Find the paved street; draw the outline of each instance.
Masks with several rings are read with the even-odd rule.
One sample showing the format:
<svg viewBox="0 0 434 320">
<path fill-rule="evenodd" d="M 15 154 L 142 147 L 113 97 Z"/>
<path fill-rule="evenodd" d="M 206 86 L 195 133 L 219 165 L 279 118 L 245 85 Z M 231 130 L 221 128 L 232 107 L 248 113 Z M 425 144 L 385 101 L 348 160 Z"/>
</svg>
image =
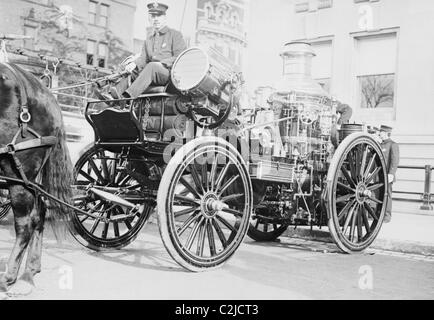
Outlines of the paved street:
<svg viewBox="0 0 434 320">
<path fill-rule="evenodd" d="M 371 249 L 362 254 L 348 255 L 339 254 L 333 244 L 284 238 L 280 243 L 256 243 L 247 238 L 235 255 L 224 267 L 212 272 L 196 273 L 186 272 L 175 263 L 165 251 L 156 224 L 148 224 L 134 243 L 124 250 L 107 253 L 96 253 L 88 251 L 72 241 L 60 246 L 53 240 L 49 232 L 45 238 L 45 245 L 43 257 L 43 271 L 35 278 L 37 287 L 33 294 L 25 299 L 432 299 L 434 295 L 434 257 L 401 254 Z M 13 243 L 14 231 L 7 221 L 1 221 L 0 226 L 0 258 L 4 259 L 8 255 Z"/>
</svg>

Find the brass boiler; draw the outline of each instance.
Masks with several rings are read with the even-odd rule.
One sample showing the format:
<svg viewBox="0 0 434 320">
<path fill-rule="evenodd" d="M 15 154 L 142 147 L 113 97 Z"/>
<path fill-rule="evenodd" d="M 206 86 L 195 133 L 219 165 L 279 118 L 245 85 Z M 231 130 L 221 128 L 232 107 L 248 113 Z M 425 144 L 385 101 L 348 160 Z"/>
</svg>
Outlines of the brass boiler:
<svg viewBox="0 0 434 320">
<path fill-rule="evenodd" d="M 225 89 L 227 84 L 234 76 L 236 68 L 224 57 L 214 49 L 210 48 L 206 51 L 198 47 L 192 47 L 181 53 L 175 61 L 171 71 L 171 80 L 176 89 L 194 99 L 200 99 L 207 98 L 217 105 L 224 104 L 229 104 L 229 94 Z"/>
<path fill-rule="evenodd" d="M 311 73 L 312 59 L 315 55 L 309 43 L 299 42 L 292 42 L 286 44 L 281 54 L 284 66 L 283 79 L 277 83 L 275 92 L 270 99 L 273 103 L 273 108 L 280 118 L 289 117 L 292 119 L 280 123 L 280 132 L 282 137 L 282 141 L 289 157 L 299 157 L 309 160 L 314 160 L 325 161 L 332 123 L 332 117 L 333 113 L 330 96 L 312 77 Z"/>
</svg>

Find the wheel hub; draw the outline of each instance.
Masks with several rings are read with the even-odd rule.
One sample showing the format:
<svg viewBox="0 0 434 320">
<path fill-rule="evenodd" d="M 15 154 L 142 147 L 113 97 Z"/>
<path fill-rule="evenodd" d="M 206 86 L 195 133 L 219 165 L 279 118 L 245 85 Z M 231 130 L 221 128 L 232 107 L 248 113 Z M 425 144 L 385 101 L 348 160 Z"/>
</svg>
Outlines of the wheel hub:
<svg viewBox="0 0 434 320">
<path fill-rule="evenodd" d="M 363 204 L 366 200 L 368 198 L 372 196 L 372 191 L 370 191 L 364 183 L 359 183 L 356 188 L 356 201 L 357 199 L 358 203 Z"/>
<path fill-rule="evenodd" d="M 201 210 L 203 214 L 207 217 L 213 217 L 216 215 L 218 211 L 222 211 L 224 208 L 228 208 L 228 205 L 219 200 L 216 194 L 212 192 L 205 194 L 201 201 Z"/>
</svg>

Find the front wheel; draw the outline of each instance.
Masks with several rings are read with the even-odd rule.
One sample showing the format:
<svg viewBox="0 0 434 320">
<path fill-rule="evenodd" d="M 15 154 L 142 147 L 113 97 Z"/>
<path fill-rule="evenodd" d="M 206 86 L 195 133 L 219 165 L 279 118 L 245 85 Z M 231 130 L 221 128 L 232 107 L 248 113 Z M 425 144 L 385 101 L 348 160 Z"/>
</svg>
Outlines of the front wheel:
<svg viewBox="0 0 434 320">
<path fill-rule="evenodd" d="M 219 267 L 231 257 L 244 239 L 248 229 L 253 202 L 251 181 L 244 160 L 234 147 L 223 139 L 215 137 L 200 137 L 184 145 L 169 162 L 161 180 L 157 198 L 157 207 L 159 227 L 163 242 L 167 250 L 174 260 L 183 267 L 191 271 L 201 271 Z"/>
<path fill-rule="evenodd" d="M 82 155 L 75 165 L 73 190 L 75 190 L 74 205 L 92 215 L 88 216 L 76 211 L 72 217 L 73 229 L 71 233 L 79 243 L 88 248 L 97 251 L 124 248 L 136 238 L 151 214 L 154 206 L 146 201 L 143 192 L 143 186 L 138 180 L 142 177 L 147 175 L 146 168 L 140 158 L 131 159 L 122 157 L 118 154 L 112 153 L 97 146 L 93 146 Z M 135 204 L 140 205 L 140 209 L 133 214 L 130 208 L 116 205 L 106 200 L 89 196 L 86 190 L 90 186 L 107 192 L 111 192 Z"/>
<path fill-rule="evenodd" d="M 386 165 L 381 148 L 369 135 L 362 133 L 353 133 L 342 142 L 337 149 L 332 160 L 327 177 L 326 204 L 329 218 L 328 225 L 333 239 L 341 250 L 348 253 L 364 250 L 374 241 L 380 230 L 383 221 L 387 203 L 388 186 Z"/>
</svg>

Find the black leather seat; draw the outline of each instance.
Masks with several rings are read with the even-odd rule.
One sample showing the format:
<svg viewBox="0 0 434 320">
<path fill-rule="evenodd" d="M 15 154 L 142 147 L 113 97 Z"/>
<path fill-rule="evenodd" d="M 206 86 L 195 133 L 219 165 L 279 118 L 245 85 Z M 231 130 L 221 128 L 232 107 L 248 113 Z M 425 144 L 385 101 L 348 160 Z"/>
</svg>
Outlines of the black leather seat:
<svg viewBox="0 0 434 320">
<path fill-rule="evenodd" d="M 120 110 L 113 108 L 108 108 L 98 113 L 90 115 L 91 123 L 98 137 L 98 140 L 102 142 L 128 142 L 133 143 L 141 140 L 141 133 L 140 124 L 136 118 L 132 114 L 129 110 Z"/>
</svg>

